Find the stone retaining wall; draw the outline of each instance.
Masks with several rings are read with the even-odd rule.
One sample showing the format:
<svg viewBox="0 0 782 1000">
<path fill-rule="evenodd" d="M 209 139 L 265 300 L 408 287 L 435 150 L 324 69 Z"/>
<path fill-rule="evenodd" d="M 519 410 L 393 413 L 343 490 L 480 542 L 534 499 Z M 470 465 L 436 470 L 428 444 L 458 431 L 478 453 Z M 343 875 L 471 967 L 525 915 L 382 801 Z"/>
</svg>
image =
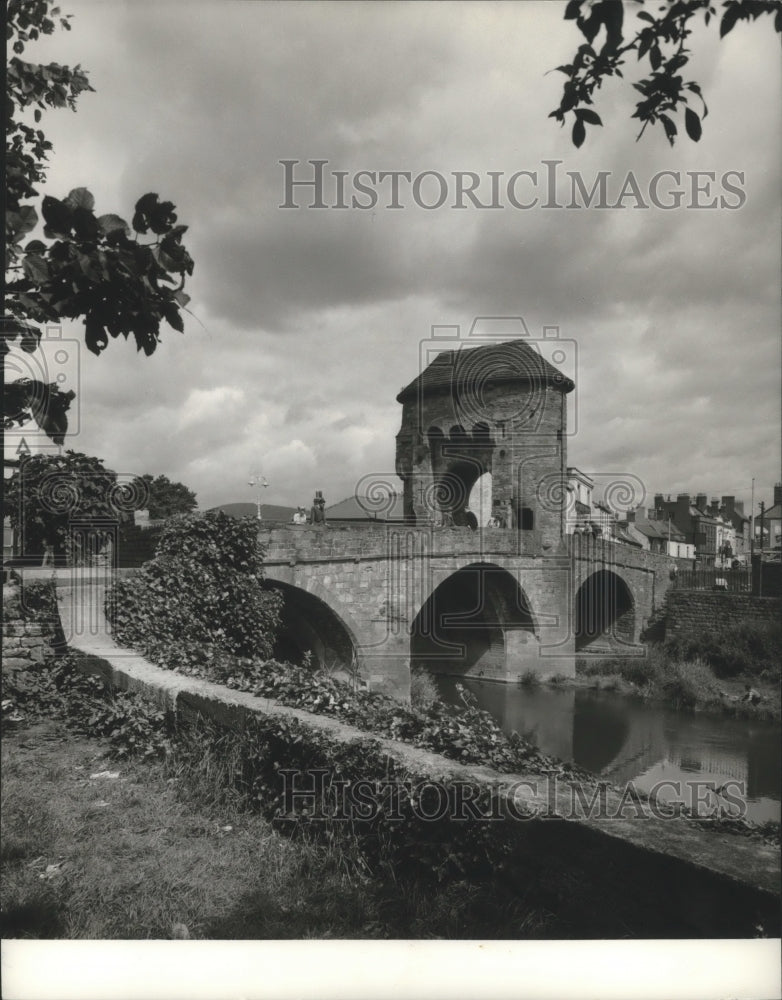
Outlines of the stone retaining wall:
<svg viewBox="0 0 782 1000">
<path fill-rule="evenodd" d="M 54 636 L 50 627 L 27 621 L 16 619 L 3 623 L 2 632 L 2 671 L 26 668 L 49 659 L 55 655 L 54 646 Z"/>
<path fill-rule="evenodd" d="M 770 930 L 776 925 L 779 903 L 779 861 L 777 849 L 759 842 L 699 828 L 682 820 L 639 819 L 630 817 L 622 819 L 528 819 L 515 823 L 504 867 L 506 880 L 523 896 L 534 899 L 584 927 L 610 914 L 619 914 L 629 936 L 640 937 L 747 937 L 759 925 Z M 465 765 L 413 746 L 363 732 L 336 719 L 286 707 L 269 700 L 163 670 L 124 650 L 104 646 L 97 654 L 86 643 L 78 662 L 82 670 L 119 689 L 135 690 L 184 719 L 204 716 L 227 728 L 242 729 L 251 718 L 291 722 L 292 756 L 302 742 L 330 740 L 336 774 L 343 744 L 350 760 L 357 760 L 356 750 L 364 741 L 367 755 L 381 753 L 392 773 L 407 772 L 423 783 L 462 781 L 484 788 L 497 787 L 502 801 L 517 781 L 527 785 L 530 775 L 507 775 L 480 765 Z M 550 791 L 533 791 L 524 800 L 531 805 L 550 805 L 566 813 L 567 781 L 558 783 L 552 800 Z M 568 892 L 562 896 L 562 870 L 567 872 Z M 618 791 L 608 790 L 608 804 L 619 800 Z M 491 824 L 486 834 L 500 833 L 501 824 Z"/>
<path fill-rule="evenodd" d="M 782 600 L 772 597 L 762 598 L 751 595 L 698 591 L 673 590 L 668 592 L 666 600 L 666 636 L 673 636 L 726 627 L 734 627 L 747 623 L 770 625 L 779 622 L 782 611 Z"/>
</svg>

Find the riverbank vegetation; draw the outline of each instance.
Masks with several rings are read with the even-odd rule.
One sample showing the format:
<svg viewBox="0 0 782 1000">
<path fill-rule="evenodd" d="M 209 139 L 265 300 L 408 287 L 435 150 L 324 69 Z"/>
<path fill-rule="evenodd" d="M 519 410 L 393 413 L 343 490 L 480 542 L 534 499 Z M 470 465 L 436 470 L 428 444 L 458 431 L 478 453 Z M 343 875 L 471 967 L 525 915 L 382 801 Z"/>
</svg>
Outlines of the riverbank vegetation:
<svg viewBox="0 0 782 1000">
<path fill-rule="evenodd" d="M 670 638 L 663 643 L 650 644 L 641 656 L 583 657 L 577 659 L 577 677 L 595 687 L 637 694 L 667 703 L 678 709 L 718 711 L 733 716 L 771 720 L 780 719 L 780 672 L 782 668 L 782 626 L 765 626 L 747 623 L 737 628 L 723 629 Z M 759 694 L 760 700 L 755 703 L 744 700 L 747 684 Z"/>
</svg>

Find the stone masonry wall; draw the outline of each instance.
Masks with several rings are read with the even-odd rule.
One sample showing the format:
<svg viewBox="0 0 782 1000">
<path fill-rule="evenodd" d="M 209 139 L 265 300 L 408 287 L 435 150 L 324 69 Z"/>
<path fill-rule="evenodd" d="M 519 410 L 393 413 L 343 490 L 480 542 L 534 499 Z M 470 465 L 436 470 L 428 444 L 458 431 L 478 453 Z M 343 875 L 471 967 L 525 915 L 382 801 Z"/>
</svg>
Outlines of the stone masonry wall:
<svg viewBox="0 0 782 1000">
<path fill-rule="evenodd" d="M 16 619 L 3 623 L 2 668 L 4 672 L 26 668 L 54 657 L 54 638 L 50 628 L 43 625 Z"/>
<path fill-rule="evenodd" d="M 748 622 L 767 625 L 779 622 L 782 602 L 779 598 L 761 598 L 750 595 L 717 593 L 705 591 L 680 591 L 672 590 L 667 593 L 666 610 L 666 635 L 670 636 L 704 630 L 737 626 Z"/>
</svg>

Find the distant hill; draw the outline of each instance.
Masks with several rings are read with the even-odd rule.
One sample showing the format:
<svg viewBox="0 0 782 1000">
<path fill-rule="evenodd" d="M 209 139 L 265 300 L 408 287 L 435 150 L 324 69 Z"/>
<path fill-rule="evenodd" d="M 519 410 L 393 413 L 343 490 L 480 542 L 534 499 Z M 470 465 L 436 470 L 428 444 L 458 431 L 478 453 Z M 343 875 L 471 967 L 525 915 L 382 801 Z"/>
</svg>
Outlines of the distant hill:
<svg viewBox="0 0 782 1000">
<path fill-rule="evenodd" d="M 386 509 L 377 510 L 378 505 L 368 498 L 363 496 L 358 497 L 354 495 L 347 498 L 326 508 L 326 515 L 327 521 L 346 521 L 350 522 L 383 521 L 389 521 L 400 522 L 404 520 L 404 509 L 402 496 L 396 495 L 390 498 Z"/>
<path fill-rule="evenodd" d="M 290 523 L 297 507 L 295 507 L 263 503 L 261 510 L 263 522 L 281 522 Z M 237 502 L 219 505 L 209 509 L 213 511 L 222 511 L 232 517 L 239 518 L 250 516 L 254 518 L 257 514 L 257 503 L 251 502 Z"/>
</svg>

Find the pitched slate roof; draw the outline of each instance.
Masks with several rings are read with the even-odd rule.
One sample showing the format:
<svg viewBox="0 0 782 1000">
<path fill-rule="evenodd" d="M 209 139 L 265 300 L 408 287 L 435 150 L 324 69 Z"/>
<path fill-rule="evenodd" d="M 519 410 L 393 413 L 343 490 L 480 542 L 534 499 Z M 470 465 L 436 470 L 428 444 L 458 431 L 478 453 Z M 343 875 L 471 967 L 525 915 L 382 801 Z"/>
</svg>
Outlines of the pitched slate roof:
<svg viewBox="0 0 782 1000">
<path fill-rule="evenodd" d="M 541 356 L 533 342 L 517 339 L 512 341 L 443 351 L 412 381 L 397 394 L 397 401 L 402 402 L 416 397 L 419 392 L 458 391 L 463 388 L 485 387 L 487 383 L 541 383 L 569 392 L 574 388 L 574 382 Z"/>
<path fill-rule="evenodd" d="M 614 526 L 614 537 L 621 542 L 639 548 L 643 548 L 640 542 L 629 534 L 625 529 L 618 525 Z"/>
<path fill-rule="evenodd" d="M 633 523 L 638 531 L 647 537 L 668 540 L 679 542 L 686 542 L 686 537 L 682 531 L 676 527 L 673 521 L 658 521 L 642 519 L 637 519 Z M 670 525 L 670 537 L 669 535 L 669 523 Z"/>
</svg>

